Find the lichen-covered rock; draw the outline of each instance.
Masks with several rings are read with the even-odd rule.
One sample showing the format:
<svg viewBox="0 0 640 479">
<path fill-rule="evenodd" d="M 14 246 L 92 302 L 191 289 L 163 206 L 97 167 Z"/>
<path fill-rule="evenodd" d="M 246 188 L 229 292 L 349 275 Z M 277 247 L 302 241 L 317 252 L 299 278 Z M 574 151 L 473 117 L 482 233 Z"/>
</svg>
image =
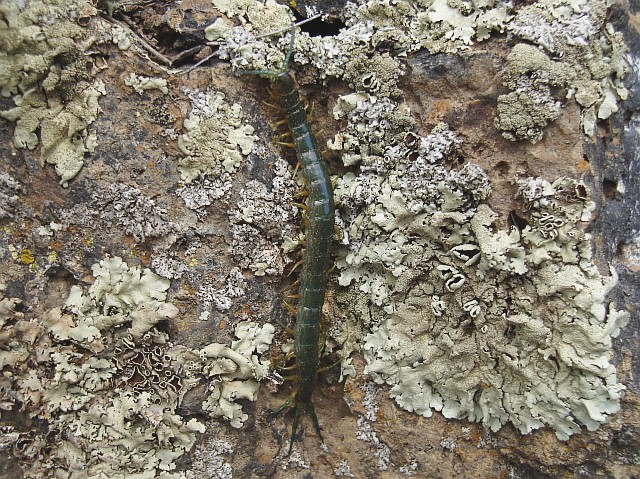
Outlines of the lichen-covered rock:
<svg viewBox="0 0 640 479">
<path fill-rule="evenodd" d="M 94 151 L 97 141 L 97 133 L 89 129 L 100 111 L 97 99 L 106 93 L 104 84 L 98 80 L 93 81 L 86 63 L 89 49 L 101 37 L 98 32 L 91 33 L 77 23 L 80 18 L 87 20 L 98 13 L 91 3 L 81 0 L 63 4 L 54 0 L 44 0 L 30 3 L 28 9 L 15 2 L 9 2 L 2 7 L 4 30 L 0 40 L 0 91 L 4 97 L 12 96 L 16 106 L 0 113 L 3 118 L 15 122 L 14 141 L 16 147 L 32 149 L 41 143 L 40 162 L 54 164 L 61 183 L 64 187 L 82 168 L 84 155 Z"/>
<path fill-rule="evenodd" d="M 354 0 L 344 4 L 258 0 L 162 3 L 31 0 L 0 5 L 0 76 L 7 127 L 0 148 L 0 282 L 7 284 L 0 301 L 0 477 L 192 478 L 243 475 L 288 479 L 304 473 L 319 477 L 619 476 L 637 464 L 637 390 L 632 327 L 623 328 L 636 301 L 635 162 L 638 89 L 621 84 L 638 74 L 632 9 L 623 3 L 579 0 L 508 2 L 497 0 Z M 294 176 L 294 152 L 275 143 L 268 124 L 282 117 L 268 102 L 266 80 L 229 71 L 280 68 L 291 43 L 291 23 L 319 12 L 324 15 L 296 29 L 291 70 L 313 107 L 311 127 L 332 138 L 325 158 L 336 187 L 335 269 L 331 272 L 323 323 L 329 336 L 325 351 L 342 355 L 343 385 L 330 369 L 320 376 L 314 397 L 325 444 L 306 428 L 287 457 L 291 415 L 268 415 L 290 393 L 267 364 L 276 353 L 272 323 L 289 317 L 276 297 L 289 281 L 283 273 L 304 246 L 304 216 L 291 201 L 303 188 Z M 54 162 L 65 188 L 39 162 Z M 275 342 L 285 351 L 294 341 L 283 333 Z M 602 132 L 584 143 L 581 134 L 597 131 Z M 621 280 L 608 268 L 613 259 Z"/>
<path fill-rule="evenodd" d="M 628 94 L 622 80 L 628 68 L 626 53 L 621 34 L 614 31 L 612 25 L 606 22 L 606 1 L 555 1 L 547 3 L 538 3 L 522 8 L 508 26 L 508 30 L 517 37 L 538 46 L 540 50 L 524 43 L 515 45 L 507 61 L 504 82 L 513 92 L 499 98 L 499 113 L 496 119 L 496 127 L 509 139 L 528 139 L 533 142 L 539 141 L 542 134 L 541 128 L 548 122 L 558 118 L 561 98 L 551 94 L 550 87 L 563 87 L 568 99 L 573 97 L 582 107 L 582 127 L 586 134 L 592 137 L 597 119 L 606 119 L 617 110 L 617 102 L 626 99 Z M 558 59 L 552 62 L 547 55 L 553 55 Z"/>
<path fill-rule="evenodd" d="M 268 349 L 275 328 L 247 322 L 239 323 L 235 333 L 239 339 L 230 346 L 214 343 L 197 350 L 171 345 L 167 334 L 158 329 L 158 324 L 176 318 L 179 309 L 165 301 L 169 282 L 150 271 L 131 268 L 118 257 L 106 259 L 93 266 L 94 282 L 88 289 L 73 286 L 64 306 L 47 310 L 40 323 L 15 310 L 18 300 L 0 297 L 0 364 L 9 374 L 2 377 L 0 388 L 2 409 L 23 408 L 29 415 L 44 420 L 42 439 L 18 428 L 11 441 L 23 441 L 18 454 L 25 462 L 25 477 L 46 477 L 52 474 L 71 479 L 102 477 L 163 477 L 184 478 L 184 473 L 168 473 L 175 468 L 175 460 L 191 448 L 196 440 L 196 432 L 204 433 L 204 425 L 197 420 L 182 418 L 176 411 L 186 392 L 202 381 L 209 383 L 209 393 L 202 407 L 213 417 L 226 417 L 234 427 L 241 427 L 247 417 L 237 399 L 255 400 L 259 381 L 266 376 L 269 365 L 257 356 Z"/>
<path fill-rule="evenodd" d="M 188 183 L 199 177 L 203 177 L 207 175 L 215 177 L 220 176 L 223 172 L 230 173 L 235 171 L 240 167 L 243 157 L 251 152 L 254 140 L 254 130 L 252 126 L 243 123 L 243 113 L 239 104 L 230 105 L 225 101 L 222 92 L 203 95 L 194 94 L 196 102 L 191 114 L 184 122 L 187 132 L 178 138 L 178 146 L 185 156 L 179 162 L 178 168 L 183 179 Z"/>
<path fill-rule="evenodd" d="M 526 199 L 528 224 L 520 230 L 500 231 L 493 226 L 497 216 L 484 202 L 491 192 L 489 180 L 478 166 L 469 163 L 457 171 L 444 166 L 461 144 L 443 124 L 424 138 L 409 132 L 394 149 L 366 151 L 372 145 L 369 126 L 387 118 L 384 109 L 362 97 L 354 100 L 356 105 L 336 112 L 347 117 L 348 145 L 337 140 L 333 146 L 345 148 L 345 163 L 352 164 L 351 149 L 367 154 L 355 158 L 363 164 L 360 176 L 348 174 L 338 180 L 335 191 L 344 230 L 338 264 L 340 285 L 356 287 L 389 314 L 364 339 L 366 370 L 376 381 L 392 385 L 391 394 L 401 407 L 429 417 L 434 409 L 451 418 L 465 417 L 495 430 L 510 421 L 524 434 L 548 423 L 562 440 L 579 431 L 579 424 L 593 430 L 618 408 L 623 386 L 616 382 L 615 368 L 609 363 L 611 339 L 627 321 L 629 315 L 606 303 L 606 295 L 616 282 L 615 272 L 610 276 L 602 275 L 592 261 L 589 239 L 579 224 L 589 219 L 592 206 L 579 182 L 562 177 L 552 184 L 538 178 L 521 180 L 521 195 Z M 403 131 L 396 122 L 387 121 L 387 136 Z"/>
</svg>

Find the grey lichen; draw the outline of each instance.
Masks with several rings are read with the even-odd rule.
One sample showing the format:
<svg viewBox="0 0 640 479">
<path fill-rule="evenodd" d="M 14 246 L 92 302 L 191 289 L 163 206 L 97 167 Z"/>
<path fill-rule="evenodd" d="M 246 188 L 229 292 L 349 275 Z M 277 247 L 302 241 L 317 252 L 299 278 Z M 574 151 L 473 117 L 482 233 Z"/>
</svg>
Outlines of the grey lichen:
<svg viewBox="0 0 640 479">
<path fill-rule="evenodd" d="M 86 153 L 94 151 L 97 143 L 97 134 L 89 128 L 99 113 L 98 98 L 106 92 L 103 82 L 92 80 L 87 67 L 87 52 L 99 35 L 98 29 L 92 34 L 76 22 L 80 18 L 86 19 L 96 15 L 96 10 L 90 3 L 81 0 L 62 3 L 50 0 L 33 2 L 22 6 L 17 2 L 7 2 L 1 7 L 5 30 L 0 41 L 0 91 L 4 97 L 12 96 L 16 106 L 0 113 L 3 118 L 15 122 L 14 141 L 16 147 L 32 149 L 41 144 L 40 158 L 41 164 L 54 164 L 63 186 L 79 172 L 83 165 L 83 158 Z"/>
<path fill-rule="evenodd" d="M 496 127 L 504 131 L 508 139 L 528 139 L 534 143 L 542 137 L 542 126 L 561 115 L 559 107 L 563 99 L 551 93 L 551 89 L 565 88 L 566 99 L 574 98 L 582 107 L 582 130 L 588 135 L 593 135 L 596 121 L 600 119 L 606 119 L 617 110 L 617 101 L 626 99 L 627 93 L 622 80 L 628 68 L 626 51 L 621 34 L 614 32 L 613 27 L 606 22 L 607 2 L 599 0 L 594 2 L 562 0 L 546 3 L 541 2 L 521 8 L 508 27 L 509 32 L 528 43 L 517 44 L 508 59 L 504 75 L 504 84 L 514 91 L 499 98 Z M 549 56 L 558 59 L 552 61 Z"/>
<path fill-rule="evenodd" d="M 338 262 L 340 285 L 355 288 L 368 298 L 369 306 L 370 332 L 364 339 L 365 369 L 377 382 L 391 384 L 391 394 L 403 408 L 429 417 L 435 409 L 452 418 L 467 418 L 495 431 L 509 421 L 524 434 L 544 425 L 552 426 L 561 440 L 585 427 L 594 430 L 618 409 L 623 386 L 616 381 L 615 369 L 609 362 L 611 339 L 627 321 L 629 315 L 606 303 L 606 295 L 616 282 L 615 273 L 603 274 L 593 264 L 588 236 L 580 224 L 589 220 L 593 205 L 585 195 L 585 188 L 574 180 L 561 178 L 552 184 L 540 179 L 522 179 L 520 192 L 526 203 L 527 227 L 503 232 L 494 225 L 497 216 L 485 203 L 491 192 L 490 182 L 479 167 L 470 163 L 454 170 L 461 141 L 443 124 L 424 138 L 414 133 L 407 108 L 388 100 L 381 102 L 361 93 L 340 98 L 334 114 L 348 123 L 332 143 L 347 165 L 360 165 L 361 174 L 347 173 L 337 180 L 335 191 L 343 233 Z M 353 322 L 359 320 L 346 318 L 334 333 L 347 349 L 353 346 Z M 354 305 L 353 289 L 336 295 L 336 301 Z M 346 316 L 356 313 L 350 306 Z"/>
<path fill-rule="evenodd" d="M 19 199 L 18 193 L 22 192 L 23 188 L 18 181 L 6 172 L 2 172 L 0 175 L 0 219 L 11 218 L 14 216 L 14 208 Z"/>
<path fill-rule="evenodd" d="M 91 210 L 92 216 L 98 216 L 102 224 L 118 224 L 126 234 L 131 236 L 138 242 L 143 242 L 149 237 L 156 237 L 165 235 L 176 230 L 179 226 L 167 220 L 167 210 L 156 203 L 156 201 L 144 194 L 137 188 L 114 182 L 106 191 L 93 193 L 92 201 L 94 206 Z"/>
<path fill-rule="evenodd" d="M 279 156 L 271 165 L 273 176 L 269 187 L 260 181 L 254 180 L 248 182 L 241 191 L 241 199 L 230 213 L 233 236 L 232 254 L 241 267 L 250 269 L 258 276 L 282 274 L 286 265 L 291 261 L 287 255 L 287 244 L 292 244 L 298 233 L 296 222 L 298 211 L 294 204 L 294 195 L 300 191 L 300 186 L 294 181 L 292 167 Z"/>
<path fill-rule="evenodd" d="M 240 105 L 226 102 L 222 93 L 216 92 L 204 94 L 196 92 L 192 96 L 194 107 L 189 117 L 183 122 L 187 132 L 178 138 L 178 146 L 185 156 L 179 160 L 178 168 L 184 181 L 188 183 L 199 177 L 211 176 L 216 177 L 225 172 L 230 173 L 236 171 L 240 166 L 244 157 L 251 152 L 255 140 L 253 127 L 243 122 L 243 113 Z"/>
<path fill-rule="evenodd" d="M 194 211 L 199 219 L 204 219 L 207 215 L 207 211 L 206 207 L 211 205 L 217 200 L 224 197 L 231 189 L 233 185 L 231 177 L 229 173 L 223 171 L 218 177 L 212 178 L 205 177 L 196 179 L 187 184 L 185 184 L 176 190 L 176 194 L 184 201 L 186 207 Z"/>
<path fill-rule="evenodd" d="M 233 299 L 242 297 L 245 293 L 246 284 L 240 268 L 233 268 L 229 273 L 226 279 L 224 287 L 218 288 L 205 280 L 199 289 L 197 296 L 202 302 L 202 307 L 203 311 L 201 315 L 201 319 L 208 319 L 213 308 L 219 311 L 225 311 L 230 309 Z"/>
<path fill-rule="evenodd" d="M 0 297 L 0 322 L 3 374 L 0 384 L 3 409 L 20 408 L 30 415 L 41 419 L 45 432 L 19 431 L 13 453 L 22 460 L 27 478 L 56 476 L 77 479 L 105 477 L 185 478 L 184 473 L 175 472 L 175 460 L 194 445 L 197 432 L 204 432 L 204 426 L 195 419 L 185 420 L 176 412 L 185 394 L 202 380 L 209 384 L 209 393 L 202 407 L 213 417 L 226 417 L 234 427 L 240 427 L 246 418 L 236 398 L 255 400 L 258 383 L 269 367 L 257 357 L 269 347 L 274 327 L 245 322 L 236 325 L 237 340 L 230 346 L 214 343 L 197 350 L 171 345 L 168 336 L 156 326 L 177 317 L 178 309 L 165 300 L 169 282 L 150 271 L 128 266 L 119 258 L 109 258 L 93 266 L 94 283 L 87 289 L 74 285 L 64 306 L 46 311 L 40 320 L 17 311 L 18 300 Z"/>
<path fill-rule="evenodd" d="M 194 449 L 194 461 L 190 469 L 186 474 L 186 479 L 201 479 L 207 477 L 215 479 L 233 479 L 233 472 L 231 464 L 225 460 L 225 456 L 233 453 L 235 451 L 228 442 L 218 439 L 211 439 L 198 445 Z"/>
</svg>

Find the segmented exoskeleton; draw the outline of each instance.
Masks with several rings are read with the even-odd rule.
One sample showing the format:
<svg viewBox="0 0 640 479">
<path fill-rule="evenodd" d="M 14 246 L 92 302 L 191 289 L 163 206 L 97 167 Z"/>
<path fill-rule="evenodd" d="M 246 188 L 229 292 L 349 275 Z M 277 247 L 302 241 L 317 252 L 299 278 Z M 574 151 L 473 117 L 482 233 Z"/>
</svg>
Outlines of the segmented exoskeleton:
<svg viewBox="0 0 640 479">
<path fill-rule="evenodd" d="M 307 247 L 304 254 L 294 332 L 294 348 L 296 364 L 295 386 L 292 395 L 274 413 L 280 412 L 291 404 L 296 404 L 289 449 L 291 451 L 300 418 L 303 412 L 308 413 L 320 438 L 322 439 L 320 428 L 312 399 L 317 379 L 321 349 L 321 325 L 322 307 L 324 302 L 330 258 L 330 252 L 334 223 L 334 205 L 332 184 L 326 167 L 322 160 L 294 79 L 288 71 L 294 48 L 294 29 L 291 29 L 291 44 L 281 68 L 276 71 L 265 70 L 241 71 L 240 74 L 254 74 L 271 79 L 287 121 L 309 193 L 309 224 L 306 236 Z"/>
</svg>

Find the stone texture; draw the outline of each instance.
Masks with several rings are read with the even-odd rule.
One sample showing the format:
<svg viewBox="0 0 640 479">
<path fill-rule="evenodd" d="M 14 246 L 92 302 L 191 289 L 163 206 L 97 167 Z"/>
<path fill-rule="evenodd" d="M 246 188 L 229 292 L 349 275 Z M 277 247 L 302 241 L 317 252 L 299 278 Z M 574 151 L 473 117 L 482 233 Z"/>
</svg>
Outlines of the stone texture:
<svg viewBox="0 0 640 479">
<path fill-rule="evenodd" d="M 376 386 L 366 374 L 362 353 L 352 357 L 356 375 L 338 383 L 339 371 L 324 372 L 314 401 L 327 447 L 322 446 L 307 418 L 302 421 L 302 438 L 287 457 L 292 414 L 270 415 L 287 397 L 291 387 L 264 380 L 256 402 L 242 401 L 248 419 L 240 430 L 221 420 L 208 419 L 201 405 L 208 394 L 204 385 L 190 389 L 177 412 L 187 419 L 196 417 L 207 426 L 191 451 L 176 460 L 177 471 L 189 478 L 214 477 L 288 478 L 311 477 L 394 478 L 398 477 L 631 478 L 640 475 L 640 324 L 640 272 L 640 104 L 638 4 L 621 2 L 612 4 L 609 21 L 623 34 L 634 64 L 624 82 L 631 94 L 608 120 L 598 123 L 594 139 L 582 135 L 578 105 L 569 101 L 558 119 L 545 126 L 543 139 L 536 143 L 508 141 L 494 126 L 498 97 L 506 92 L 500 77 L 511 45 L 508 37 L 498 35 L 461 53 L 429 53 L 423 49 L 405 59 L 408 72 L 398 83 L 422 135 L 443 121 L 464 140 L 460 159 L 480 165 L 491 180 L 492 192 L 487 203 L 499 216 L 495 227 L 506 228 L 514 221 L 510 213 L 519 209 L 516 177 L 537 176 L 553 179 L 563 176 L 584 180 L 597 207 L 588 229 L 593 235 L 594 253 L 603 272 L 611 262 L 621 278 L 611 295 L 617 306 L 630 312 L 630 323 L 613 342 L 619 381 L 626 385 L 621 411 L 595 432 L 584 431 L 561 443 L 549 427 L 524 436 L 508 425 L 495 434 L 464 420 L 450 420 L 437 413 L 426 419 L 398 408 L 385 387 Z M 195 103 L 188 93 L 212 88 L 223 93 L 228 103 L 240 105 L 259 139 L 270 139 L 278 114 L 270 104 L 266 80 L 232 75 L 228 62 L 214 60 L 181 76 L 146 60 L 135 47 L 122 52 L 115 44 L 101 43 L 92 54 L 92 62 L 102 68 L 94 75 L 106 85 L 99 102 L 101 112 L 91 126 L 98 134 L 98 146 L 84 157 L 84 166 L 64 189 L 51 165 L 40 166 L 40 151 L 13 147 L 14 124 L 0 119 L 0 173 L 18 182 L 0 179 L 0 210 L 9 212 L 0 216 L 0 282 L 7 284 L 4 297 L 21 299 L 20 311 L 28 318 L 38 318 L 48 310 L 64 305 L 72 285 L 91 283 L 91 266 L 108 255 L 124 257 L 130 266 L 150 267 L 158 256 L 172 280 L 168 298 L 180 311 L 163 329 L 174 344 L 196 349 L 212 342 L 231 344 L 235 324 L 247 319 L 260 323 L 290 320 L 288 311 L 277 298 L 291 280 L 282 270 L 298 258 L 274 249 L 279 272 L 261 277 L 244 269 L 244 295 L 232 296 L 228 310 L 212 307 L 205 321 L 198 293 L 204 286 L 226 292 L 232 269 L 241 261 L 232 250 L 239 234 L 229 216 L 248 193 L 243 190 L 253 179 L 270 187 L 280 176 L 274 168 L 280 155 L 293 167 L 295 160 L 292 150 L 265 140 L 266 148 L 252 152 L 231 179 L 229 192 L 198 211 L 188 208 L 175 190 L 183 185 L 177 165 L 182 155 L 176 142 Z M 198 52 L 182 64 L 205 58 L 211 47 L 201 48 L 204 28 L 217 13 L 210 2 L 193 0 L 162 9 L 123 1 L 124 16 L 166 57 L 177 58 L 194 47 Z M 48 423 L 17 408 L 2 411 L 3 442 L 14 431 L 21 439 L 0 448 L 0 478 L 21 479 L 24 472 L 14 450 L 44 435 Z M 351 91 L 338 80 L 325 86 L 308 82 L 314 74 L 304 67 L 295 67 L 306 97 L 313 106 L 313 121 L 324 141 L 342 128 L 331 112 L 339 96 Z M 169 94 L 151 89 L 138 94 L 124 83 L 132 71 L 141 76 L 167 78 Z M 116 215 L 125 190 L 127 208 L 140 208 L 151 223 L 134 230 L 126 223 L 137 219 Z M 280 222 L 251 223 L 259 236 L 282 245 Z M 347 170 L 334 152 L 326 153 L 330 172 L 343 175 Z M 93 15 L 86 28 L 104 32 L 107 15 Z M 289 338 L 281 329 L 269 353 L 275 358 Z M 326 309 L 343 308 L 362 313 L 357 303 L 336 305 L 330 293 Z M 286 232 L 294 238 L 305 224 L 299 215 Z M 285 198 L 294 187 L 286 183 L 275 198 Z M 0 97 L 0 110 L 12 108 L 12 100 Z M 338 7 L 326 1 L 327 10 Z"/>
</svg>

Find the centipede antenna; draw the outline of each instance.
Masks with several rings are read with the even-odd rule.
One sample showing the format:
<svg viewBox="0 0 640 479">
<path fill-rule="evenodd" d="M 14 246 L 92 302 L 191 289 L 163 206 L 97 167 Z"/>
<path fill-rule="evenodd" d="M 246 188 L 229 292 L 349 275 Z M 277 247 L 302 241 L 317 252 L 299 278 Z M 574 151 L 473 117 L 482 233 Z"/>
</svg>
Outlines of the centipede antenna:
<svg viewBox="0 0 640 479">
<path fill-rule="evenodd" d="M 268 78 L 277 76 L 279 72 L 268 70 L 238 70 L 234 72 L 237 75 L 255 75 L 263 77 L 268 77 Z"/>
<path fill-rule="evenodd" d="M 288 52 L 287 53 L 285 59 L 281 68 L 281 72 L 285 72 L 288 70 L 288 66 L 290 61 L 293 56 L 294 51 L 295 47 L 295 25 L 291 27 L 291 38 Z"/>
</svg>

